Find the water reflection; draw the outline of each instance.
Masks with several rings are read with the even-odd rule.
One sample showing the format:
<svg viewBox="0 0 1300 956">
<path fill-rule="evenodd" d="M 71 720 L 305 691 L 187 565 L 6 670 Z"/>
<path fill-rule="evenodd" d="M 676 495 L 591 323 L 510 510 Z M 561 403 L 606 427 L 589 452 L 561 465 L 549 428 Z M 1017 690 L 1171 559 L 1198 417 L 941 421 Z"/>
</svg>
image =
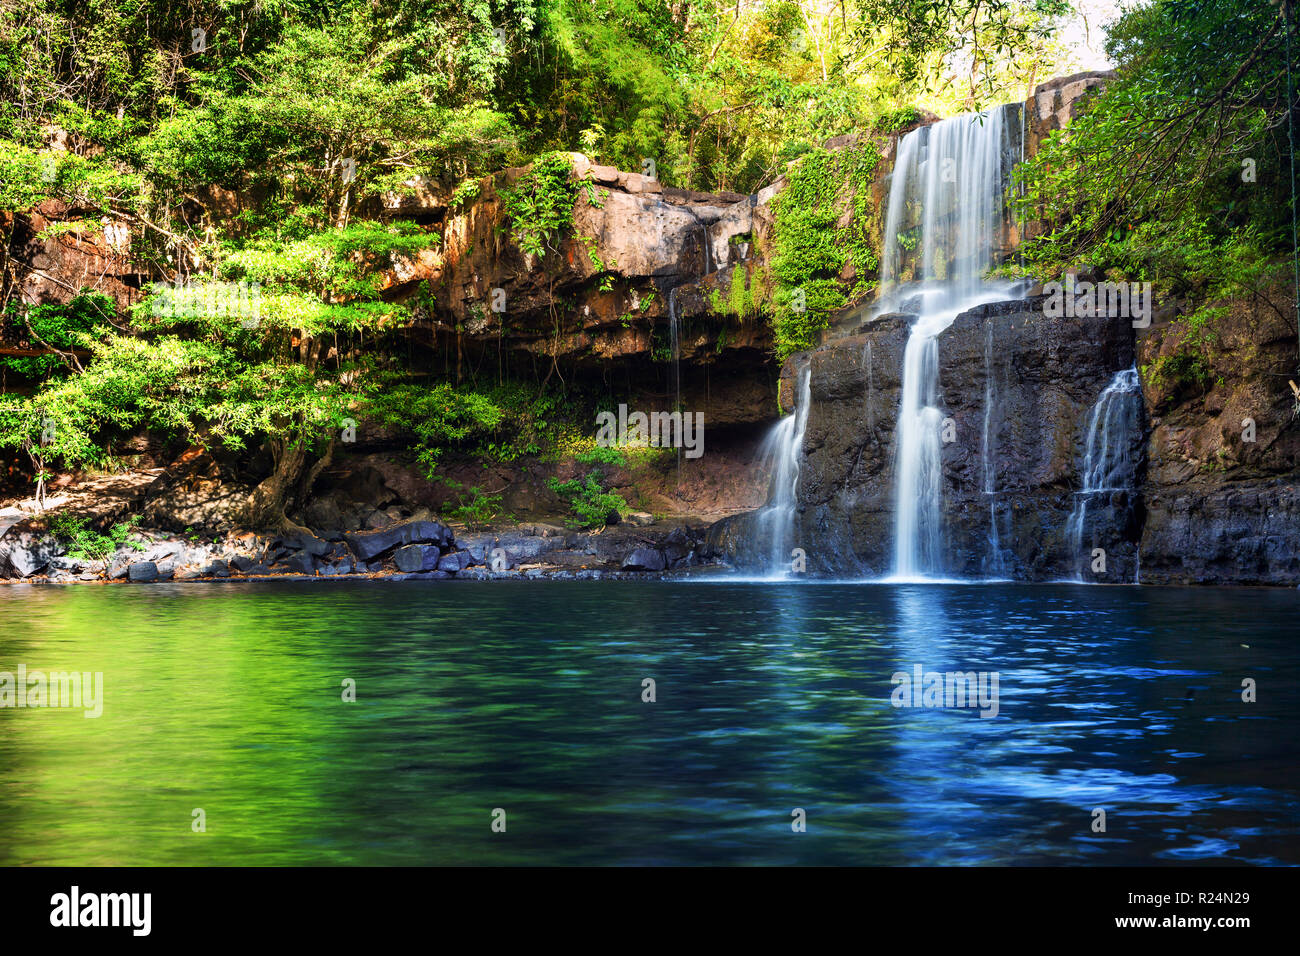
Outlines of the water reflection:
<svg viewBox="0 0 1300 956">
<path fill-rule="evenodd" d="M 0 588 L 0 666 L 104 671 L 105 716 L 87 721 L 79 712 L 0 710 L 1 864 L 536 863 L 832 863 L 939 864 L 1298 862 L 1296 593 L 1275 591 L 1000 586 L 675 584 L 660 582 L 506 583 Z M 919 664 L 930 671 L 999 671 L 999 716 L 982 720 L 975 709 L 898 709 L 890 705 L 891 675 Z M 492 808 L 507 809 L 507 834 L 489 831 Z M 1241 702 L 1242 678 L 1259 682 L 1258 703 Z M 791 833 L 791 809 L 807 810 L 808 832 Z M 1107 832 L 1091 832 L 1092 810 L 1107 809 Z M 192 809 L 205 809 L 207 833 L 191 832 Z M 356 680 L 357 703 L 341 701 L 343 680 Z M 644 678 L 656 680 L 656 703 L 641 701 Z"/>
</svg>

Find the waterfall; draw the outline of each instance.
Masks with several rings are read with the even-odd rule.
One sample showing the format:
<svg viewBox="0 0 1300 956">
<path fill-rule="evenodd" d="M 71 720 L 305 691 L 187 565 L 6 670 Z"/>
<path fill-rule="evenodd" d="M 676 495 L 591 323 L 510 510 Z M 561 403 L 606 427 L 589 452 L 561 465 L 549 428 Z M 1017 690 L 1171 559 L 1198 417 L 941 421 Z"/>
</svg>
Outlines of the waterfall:
<svg viewBox="0 0 1300 956">
<path fill-rule="evenodd" d="M 676 307 L 676 286 L 669 291 L 668 302 L 670 341 L 672 356 L 672 379 L 674 402 L 670 412 L 682 412 L 681 401 L 680 364 L 680 333 Z M 677 488 L 680 495 L 682 458 L 682 447 L 678 441 L 677 454 Z"/>
<path fill-rule="evenodd" d="M 766 543 L 766 570 L 771 577 L 783 577 L 790 566 L 794 535 L 794 519 L 797 502 L 798 483 L 804 437 L 811 400 L 810 365 L 800 370 L 798 394 L 794 411 L 780 420 L 767 435 L 760 449 L 763 465 L 770 477 L 767 504 L 755 514 L 756 528 L 759 540 Z"/>
<path fill-rule="evenodd" d="M 1129 454 L 1133 432 L 1140 425 L 1141 403 L 1141 389 L 1137 368 L 1131 367 L 1115 374 L 1091 410 L 1086 426 L 1085 454 L 1081 476 L 1083 485 L 1075 494 L 1075 504 L 1066 526 L 1066 535 L 1075 556 L 1076 580 L 1083 580 L 1081 562 L 1085 561 L 1084 548 L 1085 521 L 1090 503 L 1096 495 L 1132 490 L 1135 480 L 1135 465 Z"/>
<path fill-rule="evenodd" d="M 867 421 L 867 427 L 868 435 L 873 435 L 875 427 L 874 392 L 874 372 L 872 362 L 872 340 L 867 339 L 864 346 L 863 358 L 867 374 L 868 388 L 866 398 L 866 405 L 864 410 Z"/>
<path fill-rule="evenodd" d="M 995 263 L 995 241 L 1003 226 L 1003 168 L 1009 165 L 1004 134 L 1004 109 L 996 109 L 987 113 L 954 117 L 913 131 L 900 139 L 888 197 L 882 241 L 880 314 L 920 294 L 920 309 L 904 350 L 902 393 L 896 429 L 894 575 L 903 578 L 926 576 L 941 570 L 943 552 L 941 430 L 945 415 L 940 406 L 938 337 L 960 313 L 981 302 L 1011 298 L 1016 290 L 1011 283 L 987 283 L 983 276 Z"/>
<path fill-rule="evenodd" d="M 1002 553 L 997 502 L 996 476 L 994 443 L 992 434 L 993 422 L 992 414 L 995 397 L 992 355 L 993 349 L 993 323 L 986 323 L 985 360 L 985 386 L 983 423 L 981 441 L 982 489 L 989 502 L 990 519 L 988 564 L 986 570 L 989 574 L 1000 577 L 1006 574 L 1005 561 Z"/>
</svg>

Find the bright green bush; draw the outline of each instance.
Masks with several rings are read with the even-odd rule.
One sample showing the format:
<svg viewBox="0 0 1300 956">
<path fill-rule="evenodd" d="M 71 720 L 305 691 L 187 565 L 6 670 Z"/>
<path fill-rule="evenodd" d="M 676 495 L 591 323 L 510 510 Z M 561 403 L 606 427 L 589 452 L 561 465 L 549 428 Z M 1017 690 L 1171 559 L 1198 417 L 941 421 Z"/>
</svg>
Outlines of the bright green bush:
<svg viewBox="0 0 1300 956">
<path fill-rule="evenodd" d="M 625 499 L 620 495 L 606 491 L 600 470 L 592 470 L 582 479 L 571 479 L 565 482 L 553 477 L 548 479 L 548 486 L 567 501 L 574 517 L 573 522 L 577 527 L 586 528 L 603 526 L 611 515 L 626 513 L 628 505 Z"/>
</svg>

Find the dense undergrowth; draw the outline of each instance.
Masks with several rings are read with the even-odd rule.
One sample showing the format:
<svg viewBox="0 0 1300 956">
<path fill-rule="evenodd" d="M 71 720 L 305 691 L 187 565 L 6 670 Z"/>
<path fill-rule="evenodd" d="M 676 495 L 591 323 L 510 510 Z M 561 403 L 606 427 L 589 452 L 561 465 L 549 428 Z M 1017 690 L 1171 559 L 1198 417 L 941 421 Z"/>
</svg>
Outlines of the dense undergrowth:
<svg viewBox="0 0 1300 956">
<path fill-rule="evenodd" d="M 240 520 L 272 526 L 306 496 L 351 423 L 378 422 L 404 440 L 413 461 L 433 478 L 449 450 L 507 462 L 526 456 L 567 460 L 591 451 L 593 414 L 610 396 L 575 378 L 506 368 L 494 384 L 427 370 L 451 364 L 414 351 L 410 329 L 432 306 L 431 289 L 393 299 L 381 277 L 396 262 L 442 253 L 437 224 L 377 218 L 376 201 L 431 185 L 460 209 L 476 197 L 483 174 L 531 162 L 531 172 L 501 194 L 504 226 L 523 250 L 544 260 L 573 229 L 575 203 L 602 204 L 601 190 L 573 175 L 566 151 L 632 171 L 651 161 L 665 186 L 752 192 L 784 174 L 767 269 L 737 269 L 711 303 L 715 312 L 771 323 L 777 359 L 813 345 L 835 311 L 870 294 L 878 265 L 869 189 L 885 137 L 920 119 L 919 106 L 946 114 L 1023 97 L 1027 85 L 1075 66 L 1057 31 L 1069 7 L 1059 0 L 850 0 L 846 3 L 625 0 L 189 0 L 180 6 L 155 0 L 15 0 L 0 11 L 0 451 L 19 454 L 39 493 L 58 469 L 116 467 L 124 441 L 141 432 L 272 462 Z M 1015 185 L 1021 214 L 1049 225 L 1023 248 L 1023 266 L 1045 277 L 1082 261 L 1189 301 L 1183 351 L 1146 371 L 1149 376 L 1201 382 L 1213 366 L 1217 296 L 1274 291 L 1283 282 L 1291 205 L 1280 8 L 1221 0 L 1152 0 L 1125 14 L 1110 31 L 1120 74 L 1066 132 L 1052 137 Z M 129 227 L 131 259 L 147 264 L 160 287 L 131 308 L 86 290 L 57 302 L 28 302 L 22 291 L 35 266 L 10 254 L 20 235 L 97 234 L 106 220 Z M 559 489 L 582 521 L 618 505 L 586 477 Z M 501 511 L 489 492 L 466 487 L 456 506 L 474 523 Z M 848 148 L 825 149 L 828 138 L 859 133 Z M 213 212 L 230 195 L 240 198 L 235 213 Z M 575 235 L 605 274 L 592 240 Z"/>
</svg>

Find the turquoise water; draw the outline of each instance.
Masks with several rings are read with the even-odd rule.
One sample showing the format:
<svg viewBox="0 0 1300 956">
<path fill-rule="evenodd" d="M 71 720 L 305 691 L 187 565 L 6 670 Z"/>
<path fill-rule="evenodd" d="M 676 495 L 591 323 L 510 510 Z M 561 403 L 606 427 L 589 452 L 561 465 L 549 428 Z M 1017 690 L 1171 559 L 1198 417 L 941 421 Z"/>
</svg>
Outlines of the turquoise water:
<svg viewBox="0 0 1300 956">
<path fill-rule="evenodd" d="M 1300 863 L 1300 605 L 1297 591 L 996 585 L 984 586 L 508 581 L 37 587 L 0 587 L 0 669 L 103 671 L 103 716 L 93 720 L 72 709 L 0 709 L 0 864 L 638 864 L 661 863 L 1022 864 Z M 999 672 L 997 717 L 984 719 L 972 708 L 894 708 L 892 674 L 922 670 Z M 1242 702 L 1242 679 L 1256 681 L 1258 701 Z M 794 809 L 806 811 L 806 832 L 791 831 Z M 642 702 L 643 679 L 655 680 L 655 703 Z M 355 680 L 356 702 L 342 701 L 344 680 Z M 505 833 L 491 830 L 496 808 L 505 811 Z M 1106 810 L 1106 832 L 1093 832 L 1096 809 Z M 193 832 L 194 810 L 202 809 L 206 832 Z"/>
</svg>

